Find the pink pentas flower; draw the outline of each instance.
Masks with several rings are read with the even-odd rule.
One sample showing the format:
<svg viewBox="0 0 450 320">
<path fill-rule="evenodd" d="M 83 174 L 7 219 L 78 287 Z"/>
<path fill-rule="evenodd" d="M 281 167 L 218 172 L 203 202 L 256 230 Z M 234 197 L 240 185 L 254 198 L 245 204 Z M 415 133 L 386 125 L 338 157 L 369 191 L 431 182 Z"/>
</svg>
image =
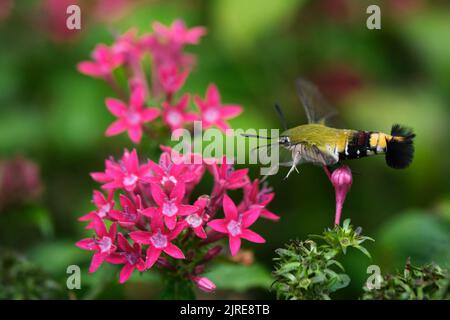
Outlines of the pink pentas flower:
<svg viewBox="0 0 450 320">
<path fill-rule="evenodd" d="M 182 251 L 175 245 L 171 241 L 177 237 L 182 230 L 181 228 L 176 228 L 171 231 L 167 231 L 164 226 L 161 215 L 154 215 L 151 220 L 151 232 L 145 231 L 135 231 L 130 233 L 130 236 L 135 242 L 149 246 L 146 253 L 146 267 L 151 268 L 163 252 L 176 259 L 184 259 L 185 257 Z"/>
<path fill-rule="evenodd" d="M 166 94 L 171 95 L 179 91 L 184 84 L 188 76 L 189 72 L 187 70 L 180 73 L 175 65 L 169 66 L 163 66 L 158 69 L 159 80 L 160 80 L 163 89 Z"/>
<path fill-rule="evenodd" d="M 206 213 L 206 209 L 210 201 L 209 197 L 203 196 L 197 199 L 194 204 L 194 207 L 196 207 L 196 211 L 192 213 L 185 217 L 184 221 L 182 222 L 184 227 L 188 227 L 192 229 L 195 235 L 200 238 L 203 239 L 207 238 L 206 232 L 203 227 L 206 221 L 208 221 L 209 217 Z"/>
<path fill-rule="evenodd" d="M 112 136 L 127 131 L 130 138 L 134 143 L 139 143 L 141 139 L 143 130 L 142 128 L 144 124 L 152 121 L 159 116 L 160 112 L 159 108 L 148 108 L 144 107 L 145 97 L 145 89 L 141 86 L 135 86 L 131 94 L 130 100 L 128 105 L 117 99 L 107 98 L 105 102 L 108 109 L 112 114 L 118 118 L 118 119 L 107 128 L 106 132 L 106 136 Z"/>
<path fill-rule="evenodd" d="M 157 36 L 165 41 L 174 43 L 181 46 L 187 44 L 198 44 L 200 38 L 206 34 L 206 28 L 202 27 L 195 27 L 188 29 L 182 20 L 175 20 L 170 27 L 165 26 L 158 22 L 153 22 L 153 29 L 156 35 Z"/>
<path fill-rule="evenodd" d="M 260 189 L 260 182 L 256 178 L 252 184 L 248 184 L 244 186 L 244 198 L 242 203 L 239 207 L 239 209 L 244 208 L 252 208 L 257 207 L 261 208 L 261 217 L 263 217 L 272 220 L 279 220 L 280 217 L 266 209 L 267 205 L 272 201 L 275 195 L 271 188 L 267 187 L 267 185 L 263 185 L 262 189 Z"/>
<path fill-rule="evenodd" d="M 137 28 L 131 28 L 123 34 L 118 37 L 112 46 L 112 51 L 118 55 L 122 55 L 123 60 L 127 63 L 132 59 L 139 59 L 144 52 L 139 44 L 139 40 L 137 34 Z"/>
<path fill-rule="evenodd" d="M 170 154 L 166 152 L 163 152 L 160 157 L 159 164 L 157 164 L 151 160 L 148 161 L 148 165 L 154 175 L 145 179 L 147 182 L 154 183 L 161 185 L 165 190 L 173 190 L 171 189 L 180 183 L 184 184 L 193 180 L 196 178 L 195 174 L 189 171 L 189 166 L 182 163 L 178 164 L 173 163 Z"/>
<path fill-rule="evenodd" d="M 119 279 L 120 283 L 126 282 L 132 274 L 135 269 L 141 272 L 145 271 L 146 267 L 145 262 L 142 257 L 142 252 L 141 245 L 135 242 L 132 247 L 125 237 L 120 233 L 119 233 L 117 237 L 117 241 L 120 252 L 115 252 L 107 257 L 107 262 L 115 264 L 124 264 L 124 265 L 120 273 Z"/>
<path fill-rule="evenodd" d="M 189 101 L 189 94 L 184 94 L 180 99 L 177 104 L 173 105 L 173 106 L 166 101 L 165 100 L 162 104 L 163 109 L 162 113 L 162 117 L 165 124 L 167 124 L 172 132 L 177 129 L 181 128 L 186 124 L 193 122 L 199 118 L 196 113 L 186 111 Z"/>
<path fill-rule="evenodd" d="M 93 227 L 96 234 L 96 238 L 88 238 L 80 240 L 75 244 L 80 248 L 86 250 L 90 250 L 95 251 L 89 268 L 89 272 L 95 272 L 99 267 L 117 248 L 115 244 L 116 239 L 116 235 L 117 225 L 113 223 L 108 232 L 103 221 L 99 217 L 94 217 L 93 222 Z"/>
<path fill-rule="evenodd" d="M 113 211 L 110 215 L 112 219 L 116 220 L 121 227 L 127 228 L 131 228 L 140 222 L 141 215 L 141 211 L 143 210 L 141 198 L 138 194 L 136 197 L 136 204 L 127 197 L 121 193 L 120 198 L 120 203 L 123 210 L 117 210 Z"/>
<path fill-rule="evenodd" d="M 115 203 L 113 199 L 114 195 L 113 191 L 111 189 L 108 194 L 106 199 L 104 195 L 101 191 L 94 190 L 93 195 L 93 202 L 97 209 L 92 211 L 85 215 L 80 217 L 78 220 L 81 221 L 90 221 L 97 217 L 103 219 L 111 217 L 111 214 L 113 214 L 118 210 L 114 210 Z M 92 223 L 87 226 L 87 230 L 88 229 L 94 228 Z"/>
<path fill-rule="evenodd" d="M 95 172 L 91 173 L 91 177 L 98 182 L 103 183 L 102 189 L 118 189 L 122 188 L 129 192 L 133 191 L 137 187 L 139 182 L 144 180 L 150 173 L 150 167 L 147 165 L 140 166 L 136 150 L 134 148 L 131 153 L 126 149 L 121 160 L 118 162 L 111 160 L 105 160 L 106 167 L 105 172 Z"/>
<path fill-rule="evenodd" d="M 194 100 L 201 114 L 202 124 L 204 128 L 208 128 L 212 126 L 216 126 L 224 131 L 230 128 L 229 123 L 225 120 L 228 120 L 237 116 L 242 112 L 242 107 L 238 105 L 223 105 L 221 102 L 221 97 L 216 85 L 212 84 L 208 86 L 205 100 L 203 100 L 199 97 L 195 96 Z"/>
<path fill-rule="evenodd" d="M 260 235 L 248 229 L 258 218 L 260 215 L 260 209 L 258 208 L 251 209 L 243 213 L 239 213 L 236 206 L 229 196 L 225 194 L 223 200 L 223 206 L 225 217 L 224 219 L 216 219 L 209 222 L 208 226 L 212 229 L 220 233 L 228 234 L 230 249 L 232 256 L 236 255 L 240 248 L 241 244 L 241 239 L 245 239 L 251 242 L 260 243 L 264 243 L 265 241 Z"/>
<path fill-rule="evenodd" d="M 168 229 L 171 230 L 175 229 L 177 222 L 177 216 L 187 216 L 199 210 L 196 206 L 181 204 L 185 194 L 185 187 L 183 183 L 178 183 L 172 190 L 169 196 L 163 191 L 159 185 L 155 184 L 151 184 L 151 192 L 153 200 L 159 206 L 147 208 L 142 211 L 142 214 L 153 219 L 158 216 L 162 216 L 165 224 Z"/>
<path fill-rule="evenodd" d="M 209 171 L 211 172 L 214 178 L 215 182 L 219 188 L 227 190 L 232 190 L 241 188 L 249 183 L 248 173 L 248 169 L 243 169 L 235 170 L 232 163 L 229 162 L 225 156 L 224 156 L 222 160 L 222 164 L 220 166 L 215 162 L 208 166 Z"/>
<path fill-rule="evenodd" d="M 114 69 L 120 66 L 124 61 L 124 55 L 120 52 L 116 52 L 111 48 L 103 44 L 98 44 L 95 48 L 92 54 L 93 61 L 83 61 L 79 63 L 77 67 L 79 72 L 89 76 L 96 77 L 109 77 Z"/>
</svg>

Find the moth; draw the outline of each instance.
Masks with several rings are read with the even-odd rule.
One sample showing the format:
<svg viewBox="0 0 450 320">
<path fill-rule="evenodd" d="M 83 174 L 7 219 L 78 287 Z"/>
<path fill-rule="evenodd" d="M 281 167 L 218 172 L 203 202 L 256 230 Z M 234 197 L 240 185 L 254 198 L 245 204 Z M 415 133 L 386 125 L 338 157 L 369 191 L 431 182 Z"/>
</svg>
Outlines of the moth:
<svg viewBox="0 0 450 320">
<path fill-rule="evenodd" d="M 376 155 L 384 155 L 388 166 L 397 169 L 402 169 L 408 167 L 412 161 L 414 152 L 413 140 L 416 136 L 411 129 L 397 124 L 392 125 L 390 134 L 377 131 L 370 131 L 334 128 L 329 121 L 337 116 L 337 110 L 329 105 L 316 86 L 307 80 L 298 79 L 296 83 L 298 95 L 307 115 L 308 123 L 291 128 L 287 128 L 286 119 L 280 107 L 276 104 L 276 110 L 281 120 L 284 130 L 279 136 L 277 142 L 265 146 L 279 146 L 291 152 L 291 160 L 277 164 L 281 166 L 290 166 L 286 179 L 296 169 L 298 164 L 307 163 L 327 167 L 335 165 L 344 160 L 360 159 L 366 157 Z M 255 135 L 243 135 L 247 137 L 268 138 Z"/>
</svg>

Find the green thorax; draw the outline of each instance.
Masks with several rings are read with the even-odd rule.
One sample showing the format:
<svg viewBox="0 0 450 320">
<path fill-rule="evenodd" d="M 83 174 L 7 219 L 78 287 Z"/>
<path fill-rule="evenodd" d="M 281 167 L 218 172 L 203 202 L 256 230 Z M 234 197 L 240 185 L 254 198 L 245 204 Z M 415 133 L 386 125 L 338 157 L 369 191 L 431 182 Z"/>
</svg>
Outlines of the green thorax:
<svg viewBox="0 0 450 320">
<path fill-rule="evenodd" d="M 303 143 L 310 145 L 324 146 L 325 144 L 332 145 L 336 144 L 347 138 L 349 134 L 353 133 L 353 130 L 342 129 L 338 129 L 325 126 L 321 124 L 305 124 L 307 125 L 302 125 L 286 130 L 280 135 L 289 137 L 292 144 Z"/>
</svg>

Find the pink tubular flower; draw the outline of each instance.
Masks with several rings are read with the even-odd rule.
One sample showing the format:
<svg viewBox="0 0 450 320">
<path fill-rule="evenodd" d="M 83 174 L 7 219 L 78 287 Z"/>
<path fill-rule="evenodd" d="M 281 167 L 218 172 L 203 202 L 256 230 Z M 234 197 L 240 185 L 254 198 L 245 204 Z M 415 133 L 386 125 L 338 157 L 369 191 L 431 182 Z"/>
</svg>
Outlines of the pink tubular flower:
<svg viewBox="0 0 450 320">
<path fill-rule="evenodd" d="M 141 272 L 145 271 L 146 267 L 144 260 L 142 258 L 141 245 L 135 242 L 132 247 L 124 236 L 120 232 L 117 237 L 118 246 L 121 251 L 112 253 L 107 259 L 108 262 L 115 264 L 124 264 L 124 265 L 120 273 L 119 281 L 122 283 L 126 282 L 132 274 L 135 269 Z"/>
<path fill-rule="evenodd" d="M 117 227 L 115 223 L 113 223 L 108 232 L 103 221 L 99 217 L 94 217 L 93 223 L 93 227 L 96 233 L 97 237 L 95 238 L 88 238 L 80 240 L 75 244 L 80 248 L 86 250 L 91 250 L 95 251 L 89 268 L 89 272 L 95 272 L 99 267 L 117 248 L 115 244 L 116 238 L 116 229 Z"/>
<path fill-rule="evenodd" d="M 191 279 L 196 285 L 199 289 L 207 293 L 214 292 L 216 288 L 216 286 L 211 280 L 206 277 L 200 276 L 201 277 L 196 276 L 192 276 Z"/>
<path fill-rule="evenodd" d="M 208 226 L 212 229 L 220 233 L 228 234 L 230 249 L 232 256 L 236 255 L 240 248 L 241 244 L 241 239 L 245 239 L 251 242 L 260 243 L 264 243 L 265 241 L 260 235 L 248 229 L 258 218 L 260 215 L 260 208 L 251 209 L 243 213 L 239 213 L 235 205 L 226 193 L 223 199 L 223 206 L 225 217 L 225 219 L 216 219 L 209 222 Z"/>
<path fill-rule="evenodd" d="M 118 118 L 118 120 L 111 124 L 106 131 L 106 136 L 111 136 L 116 135 L 127 130 L 130 138 L 134 143 L 139 143 L 142 136 L 142 128 L 143 124 L 150 122 L 159 116 L 160 112 L 158 108 L 144 108 L 145 92 L 143 86 L 135 86 L 130 99 L 128 107 L 123 101 L 111 98 L 107 98 L 105 102 L 107 107 L 112 114 Z"/>
<path fill-rule="evenodd" d="M 335 189 L 336 199 L 336 205 L 335 224 L 339 226 L 343 206 L 346 196 L 351 187 L 352 183 L 352 174 L 350 168 L 347 166 L 341 166 L 332 172 L 330 179 Z"/>
<path fill-rule="evenodd" d="M 170 27 L 167 27 L 158 22 L 153 22 L 153 29 L 158 37 L 173 43 L 181 46 L 187 44 L 198 44 L 200 38 L 206 34 L 206 29 L 203 27 L 194 27 L 190 29 L 187 28 L 182 20 L 175 20 Z"/>
<path fill-rule="evenodd" d="M 252 184 L 248 184 L 244 186 L 244 199 L 242 205 L 243 208 L 248 208 L 261 207 L 261 217 L 276 221 L 280 219 L 280 217 L 266 209 L 266 207 L 273 199 L 275 195 L 271 188 L 264 185 L 260 191 L 259 179 L 255 179 Z M 239 208 L 241 210 L 241 204 Z"/>
<path fill-rule="evenodd" d="M 148 176 L 150 172 L 150 167 L 147 165 L 140 166 L 136 150 L 134 148 L 131 153 L 126 150 L 121 160 L 117 163 L 112 160 L 105 160 L 106 168 L 105 172 L 97 172 L 91 173 L 91 177 L 96 181 L 105 184 L 101 187 L 104 189 L 117 189 L 122 188 L 130 192 L 134 190 L 137 187 L 138 183 Z"/>
<path fill-rule="evenodd" d="M 185 194 L 185 187 L 183 183 L 179 183 L 171 190 L 169 198 L 159 185 L 155 184 L 151 184 L 151 191 L 153 199 L 159 207 L 151 207 L 143 210 L 142 214 L 147 216 L 153 219 L 157 216 L 162 216 L 165 224 L 168 229 L 171 230 L 175 229 L 177 222 L 177 216 L 186 216 L 198 211 L 197 207 L 189 205 L 185 205 L 181 203 Z"/>
<path fill-rule="evenodd" d="M 170 66 L 160 67 L 158 71 L 159 78 L 163 89 L 165 93 L 170 95 L 175 93 L 179 91 L 184 84 L 186 79 L 188 76 L 188 71 L 178 72 L 177 68 L 174 64 Z"/>
<path fill-rule="evenodd" d="M 208 128 L 215 125 L 219 128 L 224 131 L 230 127 L 226 120 L 233 118 L 239 115 L 242 111 L 242 107 L 238 105 L 222 105 L 221 102 L 220 94 L 217 88 L 214 84 L 209 85 L 206 93 L 206 97 L 203 102 L 200 97 L 196 96 L 194 100 L 201 113 L 202 123 L 204 128 Z"/>
<path fill-rule="evenodd" d="M 163 252 L 176 259 L 184 259 L 185 257 L 182 251 L 177 246 L 170 242 L 172 240 L 176 238 L 182 229 L 178 228 L 168 232 L 165 229 L 161 217 L 158 215 L 153 215 L 151 223 L 151 232 L 143 231 L 135 231 L 130 233 L 130 237 L 136 242 L 141 244 L 148 245 L 146 261 L 146 267 L 150 269 Z"/>
<path fill-rule="evenodd" d="M 208 168 L 212 174 L 214 178 L 215 182 L 219 188 L 227 190 L 232 190 L 240 188 L 244 186 L 249 183 L 248 173 L 248 169 L 244 169 L 234 170 L 233 164 L 229 163 L 225 155 L 222 160 L 222 165 L 220 166 L 215 162 L 211 164 Z"/>
<path fill-rule="evenodd" d="M 186 94 L 181 97 L 179 101 L 176 105 L 172 106 L 167 102 L 165 101 L 162 103 L 163 109 L 162 117 L 165 124 L 167 124 L 172 132 L 177 129 L 181 128 L 186 124 L 194 121 L 198 119 L 197 114 L 190 112 L 185 112 L 189 102 L 189 94 Z"/>
<path fill-rule="evenodd" d="M 78 219 L 80 221 L 90 221 L 97 217 L 101 219 L 109 218 L 113 214 L 117 211 L 113 210 L 115 203 L 113 199 L 114 193 L 110 190 L 106 199 L 102 192 L 94 190 L 93 195 L 93 202 L 97 209 L 83 216 Z M 88 230 L 94 226 L 90 223 L 87 227 Z"/>
<path fill-rule="evenodd" d="M 93 61 L 84 61 L 79 63 L 77 67 L 79 72 L 89 76 L 96 77 L 107 77 L 111 76 L 113 70 L 121 65 L 124 61 L 124 57 L 122 53 L 116 52 L 111 48 L 103 44 L 97 45 L 92 54 Z"/>
</svg>

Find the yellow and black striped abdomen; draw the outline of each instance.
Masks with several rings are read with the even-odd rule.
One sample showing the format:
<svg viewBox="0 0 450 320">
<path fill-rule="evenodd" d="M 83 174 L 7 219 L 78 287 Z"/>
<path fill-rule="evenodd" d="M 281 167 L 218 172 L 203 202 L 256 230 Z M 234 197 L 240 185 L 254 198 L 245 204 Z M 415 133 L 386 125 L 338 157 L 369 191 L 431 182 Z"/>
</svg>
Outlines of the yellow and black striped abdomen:
<svg viewBox="0 0 450 320">
<path fill-rule="evenodd" d="M 352 130 L 350 131 L 346 131 L 346 138 L 345 142 L 338 151 L 339 155 L 339 160 L 344 160 L 355 159 L 365 157 L 370 155 L 383 154 L 387 152 L 387 146 L 389 142 L 393 137 L 390 135 L 379 132 L 363 131 L 356 131 Z"/>
</svg>

